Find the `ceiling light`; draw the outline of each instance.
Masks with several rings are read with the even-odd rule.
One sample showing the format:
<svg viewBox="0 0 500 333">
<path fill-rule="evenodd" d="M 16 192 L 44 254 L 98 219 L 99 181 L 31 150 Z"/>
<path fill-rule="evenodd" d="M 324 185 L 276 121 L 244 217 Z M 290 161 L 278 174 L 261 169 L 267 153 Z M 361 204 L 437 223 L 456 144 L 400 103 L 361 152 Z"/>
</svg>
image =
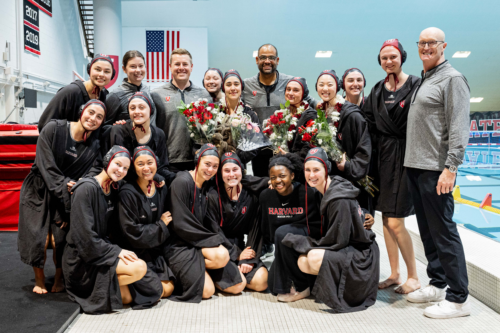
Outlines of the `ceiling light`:
<svg viewBox="0 0 500 333">
<path fill-rule="evenodd" d="M 458 51 L 451 57 L 456 58 L 466 58 L 472 53 L 469 51 Z"/>
<path fill-rule="evenodd" d="M 470 98 L 470 103 L 479 103 L 485 98 L 481 97 L 474 97 Z"/>
<path fill-rule="evenodd" d="M 253 51 L 253 57 L 257 57 L 258 55 L 258 51 Z"/>
<path fill-rule="evenodd" d="M 332 51 L 317 51 L 315 57 L 318 58 L 330 58 L 332 54 Z"/>
</svg>

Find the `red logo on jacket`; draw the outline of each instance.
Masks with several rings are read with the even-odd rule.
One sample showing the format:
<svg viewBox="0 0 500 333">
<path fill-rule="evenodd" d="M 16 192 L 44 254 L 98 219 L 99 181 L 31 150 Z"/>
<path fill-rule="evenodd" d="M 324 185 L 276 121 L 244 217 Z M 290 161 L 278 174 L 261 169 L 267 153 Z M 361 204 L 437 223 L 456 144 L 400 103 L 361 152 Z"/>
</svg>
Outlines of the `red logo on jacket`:
<svg viewBox="0 0 500 333">
<path fill-rule="evenodd" d="M 257 91 L 252 91 L 252 93 L 255 97 L 257 93 Z"/>
<path fill-rule="evenodd" d="M 167 102 L 171 101 L 170 100 L 170 96 L 167 96 L 166 99 Z"/>
<path fill-rule="evenodd" d="M 405 102 L 404 100 L 399 103 L 399 104 L 401 108 L 404 108 Z"/>
<path fill-rule="evenodd" d="M 241 213 L 244 214 L 246 213 L 247 209 L 246 205 L 244 208 L 243 206 Z"/>
</svg>

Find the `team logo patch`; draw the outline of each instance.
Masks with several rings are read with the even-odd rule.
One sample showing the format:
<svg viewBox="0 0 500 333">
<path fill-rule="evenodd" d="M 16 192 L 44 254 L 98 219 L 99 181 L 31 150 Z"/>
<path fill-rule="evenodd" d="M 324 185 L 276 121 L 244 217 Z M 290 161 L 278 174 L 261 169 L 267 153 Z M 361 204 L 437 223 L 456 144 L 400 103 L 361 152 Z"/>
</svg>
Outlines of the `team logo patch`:
<svg viewBox="0 0 500 333">
<path fill-rule="evenodd" d="M 339 140 L 342 140 L 342 134 L 340 133 L 338 133 L 338 136 Z"/>
<path fill-rule="evenodd" d="M 397 39 L 390 39 L 385 42 L 386 43 L 391 43 L 395 41 L 397 41 Z"/>
<path fill-rule="evenodd" d="M 206 145 L 210 147 L 215 147 L 213 144 L 209 143 Z"/>
<path fill-rule="evenodd" d="M 243 206 L 241 213 L 244 214 L 246 213 L 247 209 L 246 205 L 244 208 Z"/>
<path fill-rule="evenodd" d="M 324 70 L 323 73 L 325 73 L 329 72 L 329 70 Z"/>
<path fill-rule="evenodd" d="M 301 78 L 299 77 L 294 77 L 294 80 L 299 80 Z"/>
<path fill-rule="evenodd" d="M 309 153 L 314 154 L 319 150 L 317 149 L 313 149 L 309 151 Z"/>
<path fill-rule="evenodd" d="M 232 154 L 231 152 L 230 152 L 228 152 L 224 154 L 226 156 L 228 157 L 233 155 Z"/>
<path fill-rule="evenodd" d="M 168 96 L 165 98 L 168 103 L 170 100 L 170 96 Z"/>
<path fill-rule="evenodd" d="M 255 97 L 257 93 L 257 91 L 252 91 L 252 93 Z"/>
<path fill-rule="evenodd" d="M 227 72 L 234 72 L 236 70 L 233 69 L 231 69 Z"/>
<path fill-rule="evenodd" d="M 363 212 L 360 206 L 358 204 L 358 213 L 361 217 L 363 214 Z"/>
<path fill-rule="evenodd" d="M 404 100 L 399 103 L 399 104 L 401 108 L 404 108 L 405 102 Z"/>
</svg>

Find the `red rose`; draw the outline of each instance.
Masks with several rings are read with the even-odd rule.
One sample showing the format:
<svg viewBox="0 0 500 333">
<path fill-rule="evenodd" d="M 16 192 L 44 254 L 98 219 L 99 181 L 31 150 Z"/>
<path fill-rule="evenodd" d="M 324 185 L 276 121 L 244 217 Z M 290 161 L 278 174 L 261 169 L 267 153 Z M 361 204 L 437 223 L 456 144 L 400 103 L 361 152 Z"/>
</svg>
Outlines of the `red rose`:
<svg viewBox="0 0 500 333">
<path fill-rule="evenodd" d="M 312 137 L 309 133 L 305 133 L 302 138 L 302 141 L 310 142 L 312 138 Z"/>
<path fill-rule="evenodd" d="M 215 104 L 213 103 L 209 103 L 208 106 L 212 108 L 215 108 Z"/>
<path fill-rule="evenodd" d="M 295 130 L 296 128 L 296 126 L 292 124 L 292 126 L 291 124 L 288 130 L 289 131 Z"/>
<path fill-rule="evenodd" d="M 308 127 L 309 127 L 313 126 L 315 122 L 314 123 L 314 119 L 313 121 L 312 119 L 308 121 L 305 126 Z"/>
<path fill-rule="evenodd" d="M 277 124 L 279 123 L 279 118 L 277 116 L 273 115 L 270 118 L 271 123 L 276 125 Z"/>
<path fill-rule="evenodd" d="M 280 111 L 277 115 L 279 120 L 283 119 L 283 113 L 281 112 Z"/>
<path fill-rule="evenodd" d="M 342 108 L 342 104 L 338 103 L 336 103 L 335 108 L 336 111 L 340 112 Z"/>
<path fill-rule="evenodd" d="M 214 118 L 213 117 L 213 116 L 211 112 L 204 112 L 204 117 L 206 120 Z"/>
<path fill-rule="evenodd" d="M 337 122 L 334 122 L 334 126 L 337 128 L 338 128 L 339 124 L 338 120 Z"/>
</svg>

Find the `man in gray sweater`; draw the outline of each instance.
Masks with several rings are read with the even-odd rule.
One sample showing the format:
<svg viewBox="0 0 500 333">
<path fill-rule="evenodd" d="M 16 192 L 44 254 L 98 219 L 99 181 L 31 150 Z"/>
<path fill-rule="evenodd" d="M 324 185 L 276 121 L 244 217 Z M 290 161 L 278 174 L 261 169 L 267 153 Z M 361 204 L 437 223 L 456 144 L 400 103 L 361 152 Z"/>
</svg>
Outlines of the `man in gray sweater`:
<svg viewBox="0 0 500 333">
<path fill-rule="evenodd" d="M 151 94 L 154 102 L 157 108 L 156 126 L 163 130 L 166 136 L 168 150 L 169 154 L 170 170 L 174 172 L 194 169 L 194 157 L 192 153 L 192 141 L 183 115 L 179 113 L 177 108 L 181 103 L 181 99 L 184 103 L 189 104 L 203 98 L 211 100 L 209 93 L 203 88 L 193 85 L 189 79 L 192 71 L 193 66 L 191 54 L 185 49 L 178 48 L 172 51 L 170 59 L 170 69 L 172 73 L 172 80 L 164 85 L 153 90 Z"/>
<path fill-rule="evenodd" d="M 427 271 L 430 278 L 429 286 L 408 294 L 407 300 L 414 303 L 434 302 L 438 303 L 425 309 L 424 315 L 433 318 L 452 318 L 470 315 L 471 307 L 468 298 L 468 279 L 464 251 L 456 224 L 452 219 L 454 211 L 454 201 L 452 193 L 456 178 L 457 168 L 462 163 L 469 136 L 470 90 L 466 79 L 445 60 L 444 51 L 447 45 L 444 32 L 436 28 L 428 28 L 421 32 L 418 44 L 419 55 L 423 63 L 422 82 L 413 95 L 408 117 L 406 153 L 404 165 L 407 169 L 409 184 L 422 240 L 428 262 Z"/>
</svg>

